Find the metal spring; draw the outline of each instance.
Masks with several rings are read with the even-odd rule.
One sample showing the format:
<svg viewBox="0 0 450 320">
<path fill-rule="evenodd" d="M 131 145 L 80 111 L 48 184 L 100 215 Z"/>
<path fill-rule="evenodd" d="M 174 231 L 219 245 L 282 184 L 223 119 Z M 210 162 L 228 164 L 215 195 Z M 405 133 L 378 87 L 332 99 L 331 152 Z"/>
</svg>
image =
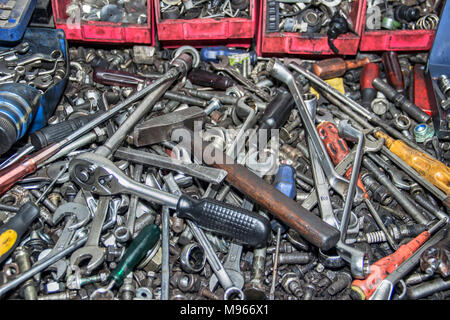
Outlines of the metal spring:
<svg viewBox="0 0 450 320">
<path fill-rule="evenodd" d="M 386 237 L 383 231 L 378 231 L 374 232 L 371 232 L 366 234 L 366 240 L 368 244 L 384 242 L 386 241 Z"/>
<path fill-rule="evenodd" d="M 439 23 L 439 17 L 435 14 L 427 14 L 419 19 L 415 24 L 415 25 L 414 29 L 429 30 L 436 30 Z"/>
</svg>

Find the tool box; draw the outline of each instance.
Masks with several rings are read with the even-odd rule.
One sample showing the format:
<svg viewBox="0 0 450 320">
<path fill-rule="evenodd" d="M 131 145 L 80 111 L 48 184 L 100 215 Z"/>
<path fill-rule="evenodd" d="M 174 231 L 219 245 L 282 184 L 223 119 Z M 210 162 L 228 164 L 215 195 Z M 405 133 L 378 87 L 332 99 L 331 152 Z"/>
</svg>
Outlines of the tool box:
<svg viewBox="0 0 450 320">
<path fill-rule="evenodd" d="M 366 30 L 366 19 L 364 19 L 364 26 L 359 47 L 360 51 L 426 51 L 431 49 L 436 31 L 437 30 Z"/>
<path fill-rule="evenodd" d="M 329 47 L 326 34 L 312 34 L 288 32 L 275 32 L 267 33 L 266 30 L 268 22 L 268 13 L 267 0 L 261 1 L 260 16 L 260 21 L 257 42 L 257 53 L 261 56 L 279 56 L 287 54 L 314 55 L 333 55 L 334 53 Z M 354 29 L 358 35 L 352 33 L 348 33 L 340 36 L 334 40 L 334 44 L 342 55 L 356 55 L 360 39 L 360 35 L 363 29 L 365 17 L 366 0 L 355 0 L 352 4 L 352 8 L 350 14 L 350 19 L 353 23 Z"/>
<path fill-rule="evenodd" d="M 28 131 L 30 133 L 39 129 L 47 125 L 47 120 L 52 116 L 59 101 L 65 89 L 70 72 L 67 40 L 63 31 L 54 29 L 44 28 L 27 28 L 23 37 L 22 41 L 26 41 L 31 45 L 27 55 L 31 55 L 35 53 L 51 54 L 52 51 L 59 50 L 63 53 L 65 61 L 66 73 L 63 79 L 54 85 L 50 87 L 41 95 L 39 105 L 35 116 Z M 6 50 L 18 44 L 17 42 L 10 45 L 1 44 L 0 50 Z M 30 90 L 37 90 L 37 89 L 30 87 Z"/>
<path fill-rule="evenodd" d="M 71 2 L 71 0 L 52 0 L 52 6 L 55 24 L 56 28 L 65 30 L 67 40 L 73 40 L 83 42 L 108 43 L 127 44 L 137 44 L 137 43 L 153 45 L 155 40 L 155 30 L 152 6 L 152 0 L 147 0 L 147 22 L 144 24 L 136 24 L 118 23 L 103 21 L 86 21 L 81 19 L 70 21 L 66 11 L 67 7 Z"/>
<path fill-rule="evenodd" d="M 241 17 L 231 18 L 215 18 L 189 19 L 170 19 L 162 20 L 159 0 L 154 0 L 155 16 L 158 40 L 164 48 L 170 48 L 178 47 L 182 45 L 189 45 L 199 47 L 214 45 L 225 45 L 233 47 L 250 47 L 257 30 L 258 17 L 257 12 L 258 1 L 252 0 L 249 1 L 249 6 L 250 18 Z"/>
<path fill-rule="evenodd" d="M 36 5 L 37 0 L 2 0 L 0 3 L 0 41 L 17 41 L 21 39 L 30 20 Z"/>
</svg>

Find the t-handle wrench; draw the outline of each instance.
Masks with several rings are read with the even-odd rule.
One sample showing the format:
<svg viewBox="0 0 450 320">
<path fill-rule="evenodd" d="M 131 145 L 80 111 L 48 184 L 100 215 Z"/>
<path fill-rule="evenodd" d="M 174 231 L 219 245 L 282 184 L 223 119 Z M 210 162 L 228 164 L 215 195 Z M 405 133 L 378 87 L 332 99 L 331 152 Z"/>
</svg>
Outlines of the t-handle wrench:
<svg viewBox="0 0 450 320">
<path fill-rule="evenodd" d="M 79 155 L 71 161 L 69 168 L 72 179 L 82 188 L 99 195 L 106 196 L 123 193 L 134 195 L 177 210 L 179 217 L 189 219 L 196 222 L 200 227 L 218 234 L 232 238 L 244 244 L 255 246 L 263 245 L 268 239 L 270 232 L 270 226 L 268 221 L 260 216 L 248 211 L 210 199 L 197 200 L 185 195 L 177 196 L 137 182 L 128 177 L 109 160 L 97 154 L 85 153 Z"/>
<path fill-rule="evenodd" d="M 337 174 L 337 173 L 315 127 L 314 123 L 309 113 L 306 105 L 302 97 L 302 94 L 291 72 L 283 64 L 276 60 L 270 60 L 267 65 L 267 71 L 274 77 L 287 85 L 293 97 L 301 116 L 304 125 L 312 142 L 314 148 L 324 171 L 329 181 L 331 187 L 344 198 L 346 197 L 349 181 Z M 360 203 L 363 199 L 363 192 L 358 188 L 355 195 L 355 202 Z"/>
</svg>

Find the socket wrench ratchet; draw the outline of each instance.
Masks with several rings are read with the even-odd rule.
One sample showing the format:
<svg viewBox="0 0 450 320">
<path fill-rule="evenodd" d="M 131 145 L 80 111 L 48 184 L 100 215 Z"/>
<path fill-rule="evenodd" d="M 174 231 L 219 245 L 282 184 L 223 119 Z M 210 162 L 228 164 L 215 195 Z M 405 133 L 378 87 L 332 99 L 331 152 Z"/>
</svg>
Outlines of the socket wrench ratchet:
<svg viewBox="0 0 450 320">
<path fill-rule="evenodd" d="M 128 177 L 109 160 L 97 154 L 84 153 L 77 156 L 71 162 L 69 168 L 72 178 L 81 188 L 102 196 L 108 196 L 123 193 L 134 195 L 161 205 L 166 205 L 170 208 L 177 210 L 179 217 L 189 219 L 196 222 L 201 227 L 209 231 L 232 238 L 244 244 L 255 246 L 263 245 L 268 239 L 270 232 L 270 226 L 267 220 L 251 212 L 209 199 L 197 200 L 185 195 L 177 196 L 137 182 Z"/>
</svg>

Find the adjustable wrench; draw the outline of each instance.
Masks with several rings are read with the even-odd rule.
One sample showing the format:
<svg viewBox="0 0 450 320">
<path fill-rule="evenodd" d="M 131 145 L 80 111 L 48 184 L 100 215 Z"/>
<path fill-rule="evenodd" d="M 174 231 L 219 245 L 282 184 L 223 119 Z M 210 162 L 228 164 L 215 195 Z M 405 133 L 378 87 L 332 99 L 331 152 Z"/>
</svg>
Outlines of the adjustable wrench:
<svg viewBox="0 0 450 320">
<path fill-rule="evenodd" d="M 346 197 L 349 182 L 341 176 L 337 174 L 329 156 L 320 138 L 302 97 L 301 92 L 291 72 L 283 64 L 276 60 L 270 60 L 267 65 L 267 71 L 274 77 L 287 85 L 292 95 L 300 113 L 303 123 L 310 138 L 325 174 L 329 180 L 330 186 L 344 198 Z M 354 201 L 359 204 L 363 199 L 363 192 L 357 187 Z"/>
<path fill-rule="evenodd" d="M 265 91 L 258 87 L 251 81 L 239 73 L 233 67 L 229 65 L 229 57 L 225 56 L 218 56 L 220 62 L 210 62 L 214 70 L 227 72 L 229 74 L 240 83 L 245 86 L 246 89 L 254 93 L 265 101 L 268 102 L 271 98 Z"/>
</svg>

